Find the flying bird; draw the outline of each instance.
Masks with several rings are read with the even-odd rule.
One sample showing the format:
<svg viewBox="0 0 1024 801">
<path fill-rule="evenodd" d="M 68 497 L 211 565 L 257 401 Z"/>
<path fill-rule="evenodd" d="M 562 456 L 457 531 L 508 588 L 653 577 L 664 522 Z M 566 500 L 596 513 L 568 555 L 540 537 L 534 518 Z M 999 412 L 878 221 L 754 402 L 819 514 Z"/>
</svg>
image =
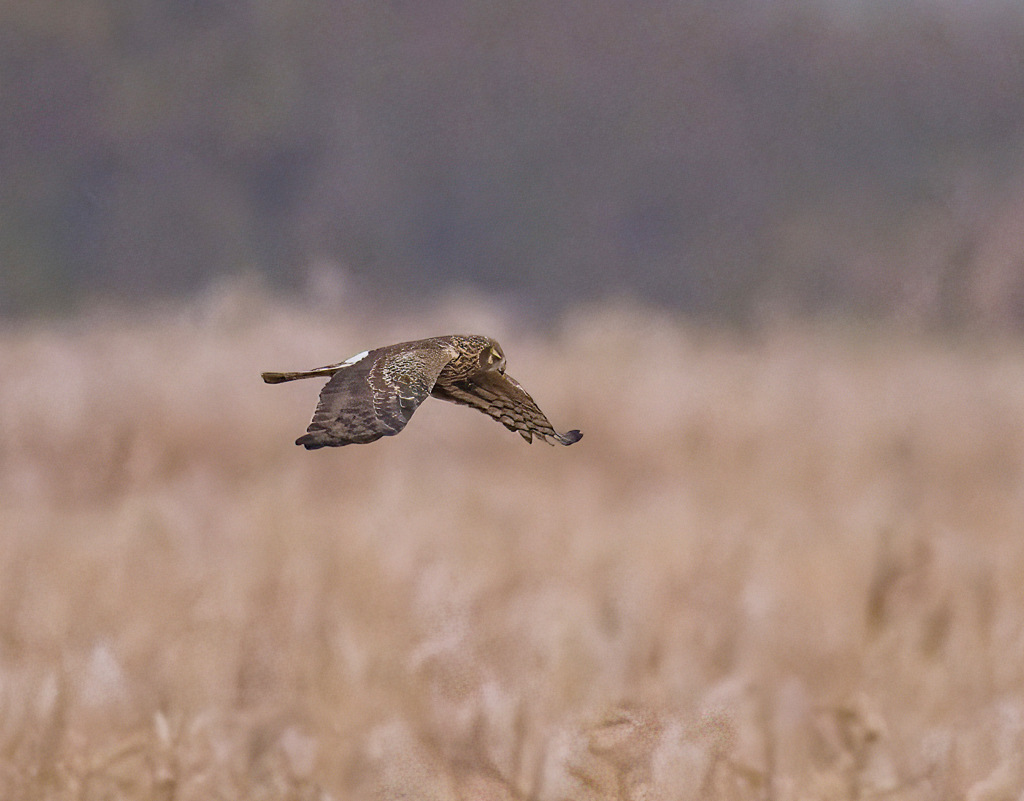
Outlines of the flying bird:
<svg viewBox="0 0 1024 801">
<path fill-rule="evenodd" d="M 306 433 L 295 441 L 308 449 L 371 442 L 400 433 L 426 396 L 475 407 L 532 443 L 534 435 L 551 444 L 571 445 L 583 437 L 578 429 L 558 434 L 528 393 L 505 370 L 506 357 L 497 341 L 482 335 L 449 335 L 395 344 L 356 354 L 343 362 L 300 372 L 262 372 L 264 382 L 274 384 L 303 378 L 330 377 L 320 394 L 318 405 Z"/>
</svg>

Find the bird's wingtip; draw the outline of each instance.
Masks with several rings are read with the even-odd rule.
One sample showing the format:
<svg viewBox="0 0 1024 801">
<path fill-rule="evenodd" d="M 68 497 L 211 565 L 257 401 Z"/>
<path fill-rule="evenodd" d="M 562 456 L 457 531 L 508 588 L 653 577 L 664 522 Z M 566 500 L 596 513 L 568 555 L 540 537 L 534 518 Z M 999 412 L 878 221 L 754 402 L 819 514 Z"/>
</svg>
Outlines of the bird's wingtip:
<svg viewBox="0 0 1024 801">
<path fill-rule="evenodd" d="M 567 446 L 579 441 L 583 435 L 581 431 L 577 430 L 570 430 L 561 436 L 561 443 Z"/>
</svg>

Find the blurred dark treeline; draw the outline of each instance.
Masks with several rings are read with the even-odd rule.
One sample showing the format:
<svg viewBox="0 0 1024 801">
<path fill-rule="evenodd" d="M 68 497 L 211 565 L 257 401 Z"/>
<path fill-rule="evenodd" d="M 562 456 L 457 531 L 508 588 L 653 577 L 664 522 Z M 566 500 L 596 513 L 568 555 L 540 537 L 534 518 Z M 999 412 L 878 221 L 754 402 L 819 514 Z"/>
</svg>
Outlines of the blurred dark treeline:
<svg viewBox="0 0 1024 801">
<path fill-rule="evenodd" d="M 362 2 L 331 0 L 43 0 L 0 5 L 0 312 L 12 314 L 62 311 L 99 296 L 134 300 L 193 292 L 228 275 L 261 275 L 272 288 L 308 292 L 334 275 L 365 292 L 407 298 L 462 285 L 548 311 L 578 299 L 625 294 L 691 313 L 740 320 L 767 313 L 844 313 L 912 319 L 935 325 L 987 323 L 1024 328 L 1024 14 L 1017 3 L 902 2 L 595 0 Z"/>
</svg>

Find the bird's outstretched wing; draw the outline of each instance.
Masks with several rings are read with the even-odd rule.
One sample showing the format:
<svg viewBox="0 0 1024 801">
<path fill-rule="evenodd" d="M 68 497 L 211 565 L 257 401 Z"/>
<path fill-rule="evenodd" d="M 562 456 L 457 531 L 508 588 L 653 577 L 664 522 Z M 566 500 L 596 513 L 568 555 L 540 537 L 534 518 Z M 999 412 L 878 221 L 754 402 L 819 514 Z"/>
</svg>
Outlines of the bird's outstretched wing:
<svg viewBox="0 0 1024 801">
<path fill-rule="evenodd" d="M 529 394 L 511 376 L 495 371 L 478 372 L 467 380 L 434 387 L 432 393 L 435 397 L 479 409 L 513 431 L 517 432 L 529 443 L 535 435 L 553 445 L 555 441 L 567 446 L 576 442 L 583 436 L 577 429 L 561 434 L 555 430 Z"/>
<path fill-rule="evenodd" d="M 402 347 L 392 346 L 373 350 L 358 360 L 342 364 L 321 391 L 317 407 L 306 433 L 295 441 L 309 450 L 323 447 L 372 442 L 382 437 L 397 434 L 405 427 L 415 410 L 430 393 L 441 370 L 457 353 L 453 350 L 435 346 L 413 347 L 404 342 Z"/>
</svg>

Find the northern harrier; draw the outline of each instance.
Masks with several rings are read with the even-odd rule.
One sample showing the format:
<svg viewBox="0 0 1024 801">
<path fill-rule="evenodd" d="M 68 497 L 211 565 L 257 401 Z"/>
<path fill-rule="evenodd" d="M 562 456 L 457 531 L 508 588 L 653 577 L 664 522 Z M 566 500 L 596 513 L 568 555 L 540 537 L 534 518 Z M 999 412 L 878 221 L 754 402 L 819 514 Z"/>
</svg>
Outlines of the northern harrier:
<svg viewBox="0 0 1024 801">
<path fill-rule="evenodd" d="M 301 372 L 263 372 L 262 377 L 265 382 L 273 384 L 309 377 L 331 377 L 320 393 L 319 402 L 306 434 L 295 441 L 308 449 L 368 442 L 399 433 L 428 395 L 444 400 L 477 408 L 531 442 L 534 435 L 548 442 L 569 445 L 581 439 L 581 431 L 574 430 L 561 434 L 556 431 L 527 392 L 505 372 L 505 357 L 499 344 L 488 337 L 476 335 L 451 335 L 401 343 L 359 353 L 343 362 Z"/>
</svg>

